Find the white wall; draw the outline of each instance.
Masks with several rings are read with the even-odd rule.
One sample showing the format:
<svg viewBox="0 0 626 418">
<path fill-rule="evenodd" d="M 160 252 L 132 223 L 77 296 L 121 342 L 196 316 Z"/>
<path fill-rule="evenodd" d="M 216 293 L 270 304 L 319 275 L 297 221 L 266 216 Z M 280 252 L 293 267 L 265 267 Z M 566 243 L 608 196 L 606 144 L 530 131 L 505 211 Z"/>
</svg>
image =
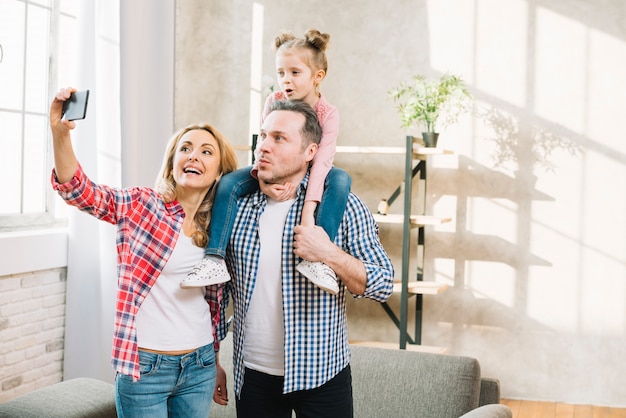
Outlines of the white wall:
<svg viewBox="0 0 626 418">
<path fill-rule="evenodd" d="M 441 133 L 440 146 L 455 149 L 456 155 L 436 157 L 429 162 L 429 212 L 454 218 L 450 224 L 428 229 L 426 278 L 451 285 L 442 295 L 425 297 L 424 344 L 448 347 L 450 353 L 478 357 L 485 375 L 500 378 L 504 397 L 615 405 L 626 405 L 624 349 L 626 322 L 626 143 L 620 134 L 626 87 L 626 11 L 621 2 L 454 0 L 403 0 L 394 2 L 276 1 L 214 1 L 187 0 L 176 4 L 176 126 L 200 119 L 213 123 L 237 144 L 246 144 L 257 119 L 262 75 L 274 75 L 271 41 L 283 28 L 300 35 L 312 26 L 332 34 L 328 76 L 321 89 L 341 113 L 340 145 L 376 145 L 403 146 L 405 134 L 386 91 L 416 73 L 436 76 L 449 71 L 463 76 L 476 98 L 475 113 Z M 380 198 L 388 196 L 402 178 L 402 156 L 340 154 L 335 162 L 353 175 L 354 190 L 374 210 Z M 376 304 L 361 301 L 350 304 L 351 337 L 398 341 L 398 332 Z M 382 240 L 400 270 L 399 229 L 381 229 Z"/>
<path fill-rule="evenodd" d="M 120 53 L 121 57 L 120 74 L 121 121 L 122 137 L 122 186 L 139 186 L 137 185 L 152 187 L 161 165 L 165 147 L 174 130 L 174 37 L 175 13 L 174 0 L 159 0 L 157 4 L 152 0 L 135 0 L 131 1 L 120 1 Z"/>
</svg>

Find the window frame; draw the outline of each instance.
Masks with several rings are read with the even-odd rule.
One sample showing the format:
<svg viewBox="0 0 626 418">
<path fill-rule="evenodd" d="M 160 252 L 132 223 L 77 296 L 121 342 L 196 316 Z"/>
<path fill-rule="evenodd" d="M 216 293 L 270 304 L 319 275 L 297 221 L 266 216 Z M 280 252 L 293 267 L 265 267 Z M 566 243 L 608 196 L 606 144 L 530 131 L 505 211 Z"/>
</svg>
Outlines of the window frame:
<svg viewBox="0 0 626 418">
<path fill-rule="evenodd" d="M 72 35 L 77 29 L 77 0 L 11 0 L 23 5 L 24 34 L 21 59 L 23 60 L 21 94 L 20 100 L 21 108 L 0 108 L 3 113 L 19 115 L 22 127 L 18 143 L 21 148 L 18 168 L 21 172 L 20 176 L 19 195 L 19 213 L 0 213 L 0 232 L 14 231 L 63 226 L 68 222 L 64 205 L 58 204 L 58 198 L 49 183 L 50 173 L 53 162 L 50 131 L 46 128 L 45 139 L 41 149 L 44 167 L 40 167 L 43 174 L 40 178 L 41 183 L 37 193 L 44 193 L 39 211 L 25 212 L 25 197 L 28 192 L 23 173 L 27 168 L 25 161 L 28 156 L 24 151 L 28 133 L 26 127 L 28 117 L 36 116 L 42 117 L 47 127 L 48 113 L 46 105 L 44 112 L 28 109 L 26 101 L 26 93 L 29 83 L 27 75 L 30 67 L 27 58 L 29 43 L 29 36 L 33 36 L 34 30 L 29 30 L 29 7 L 37 7 L 46 10 L 48 14 L 47 47 L 45 51 L 45 61 L 47 65 L 44 96 L 49 104 L 59 84 L 59 67 L 62 61 L 60 52 L 62 39 L 76 39 Z M 74 21 L 74 25 L 67 25 L 62 29 L 60 24 L 62 16 Z M 73 56 L 69 54 L 64 60 L 73 60 Z M 68 64 L 68 68 L 75 68 L 75 65 Z M 60 11 L 63 3 L 65 10 Z M 3 48 L 2 53 L 6 53 Z"/>
</svg>

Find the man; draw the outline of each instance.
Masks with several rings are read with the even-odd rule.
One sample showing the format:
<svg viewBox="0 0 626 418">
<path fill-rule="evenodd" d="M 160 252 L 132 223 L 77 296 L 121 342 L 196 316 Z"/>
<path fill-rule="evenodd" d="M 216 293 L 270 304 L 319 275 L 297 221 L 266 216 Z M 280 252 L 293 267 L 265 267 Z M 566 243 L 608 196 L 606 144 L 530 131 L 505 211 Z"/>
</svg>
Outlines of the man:
<svg viewBox="0 0 626 418">
<path fill-rule="evenodd" d="M 227 263 L 233 279 L 224 286 L 224 302 L 232 295 L 234 305 L 233 346 L 234 381 L 238 417 L 291 417 L 292 409 L 298 416 L 349 417 L 353 416 L 349 345 L 347 340 L 346 289 L 356 298 L 367 298 L 382 302 L 391 296 L 394 272 L 390 261 L 378 238 L 378 228 L 369 210 L 354 194 L 350 195 L 342 224 L 333 244 L 321 227 L 304 227 L 299 225 L 308 178 L 308 168 L 322 136 L 316 114 L 306 103 L 297 101 L 278 101 L 266 118 L 260 133 L 261 144 L 258 165 L 259 192 L 239 198 L 237 216 L 227 253 Z M 340 292 L 332 295 L 318 288 L 295 270 L 302 258 L 324 263 L 334 270 L 340 280 Z M 219 368 L 215 398 L 218 403 L 225 403 L 227 398 L 224 371 Z M 273 199 L 277 186 L 294 186 L 291 198 L 285 201 Z M 223 339 L 228 324 L 223 316 L 219 333 Z"/>
</svg>

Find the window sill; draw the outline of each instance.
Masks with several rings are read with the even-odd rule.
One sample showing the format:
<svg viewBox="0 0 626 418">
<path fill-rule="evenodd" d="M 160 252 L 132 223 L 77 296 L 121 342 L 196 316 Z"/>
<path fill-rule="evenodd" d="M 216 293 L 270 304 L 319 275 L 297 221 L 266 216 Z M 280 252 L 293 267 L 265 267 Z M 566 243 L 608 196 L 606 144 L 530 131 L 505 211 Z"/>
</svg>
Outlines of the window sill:
<svg viewBox="0 0 626 418">
<path fill-rule="evenodd" d="M 0 276 L 4 276 L 42 270 L 66 267 L 68 258 L 68 231 L 64 228 L 50 228 L 24 231 L 0 232 L 0 253 L 4 259 L 0 266 Z"/>
</svg>

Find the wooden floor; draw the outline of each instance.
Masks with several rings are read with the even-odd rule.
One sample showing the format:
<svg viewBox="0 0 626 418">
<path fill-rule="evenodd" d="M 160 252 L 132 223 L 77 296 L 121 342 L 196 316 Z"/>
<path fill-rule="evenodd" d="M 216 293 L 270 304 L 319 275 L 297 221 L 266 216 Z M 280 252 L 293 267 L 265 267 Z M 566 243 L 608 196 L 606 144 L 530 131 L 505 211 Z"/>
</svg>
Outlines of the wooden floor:
<svg viewBox="0 0 626 418">
<path fill-rule="evenodd" d="M 626 418 L 626 408 L 617 408 L 587 405 L 577 405 L 553 402 L 521 400 L 514 400 L 502 399 L 501 403 L 508 406 L 512 410 L 513 418 Z"/>
</svg>

